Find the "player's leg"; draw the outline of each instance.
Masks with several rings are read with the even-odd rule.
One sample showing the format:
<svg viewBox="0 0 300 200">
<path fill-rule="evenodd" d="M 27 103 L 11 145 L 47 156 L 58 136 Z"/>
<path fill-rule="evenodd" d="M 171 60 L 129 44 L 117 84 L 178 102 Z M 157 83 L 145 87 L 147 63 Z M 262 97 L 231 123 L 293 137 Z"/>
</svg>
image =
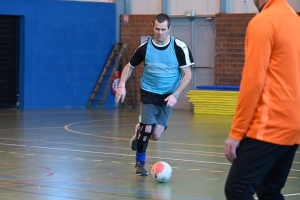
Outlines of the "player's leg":
<svg viewBox="0 0 300 200">
<path fill-rule="evenodd" d="M 160 105 L 156 107 L 158 107 L 158 111 L 156 115 L 155 114 L 156 125 L 154 129 L 154 131 L 151 137 L 151 139 L 156 140 L 154 141 L 159 140 L 159 139 L 162 135 L 165 130 L 167 129 L 167 125 L 169 121 L 172 111 L 172 107 L 168 107 L 165 105 Z"/>
<path fill-rule="evenodd" d="M 133 137 L 131 138 L 130 143 L 130 148 L 134 151 L 138 150 L 137 149 L 137 138 L 140 132 L 141 128 L 141 123 L 139 122 L 140 123 L 136 124 Z"/>
<path fill-rule="evenodd" d="M 247 166 L 247 163 L 252 161 L 254 164 L 257 161 L 251 158 L 247 160 L 249 156 L 250 152 L 250 151 L 246 148 L 252 146 L 250 141 L 246 138 L 241 141 L 241 142 L 238 148 L 237 149 L 237 158 L 233 163 L 231 166 L 225 185 L 225 195 L 227 200 L 239 199 L 250 200 L 254 200 L 253 195 L 259 183 L 255 184 L 254 182 L 254 184 L 248 179 L 250 178 L 259 176 L 260 173 L 255 168 L 252 164 L 251 164 Z M 247 176 L 246 171 L 249 171 L 249 176 Z M 252 152 L 251 155 L 253 154 Z"/>
<path fill-rule="evenodd" d="M 130 141 L 130 146 L 133 151 L 136 151 L 137 149 L 137 138 L 139 134 L 141 126 L 140 124 L 141 122 L 141 114 L 142 104 L 141 106 L 139 116 L 139 121 L 136 125 L 135 127 L 134 134 Z"/>
<path fill-rule="evenodd" d="M 153 134 L 151 135 L 151 139 L 155 141 L 159 140 L 159 139 L 165 130 L 165 126 L 159 125 L 161 124 L 156 124 L 154 130 Z"/>
<path fill-rule="evenodd" d="M 293 162 L 296 151 L 298 147 L 298 145 L 293 145 L 295 146 L 288 147 L 284 147 L 282 148 L 282 152 L 286 152 L 281 156 L 281 158 L 276 164 L 270 172 L 264 179 L 258 188 L 256 192 L 259 199 L 262 200 L 284 200 L 284 198 L 282 194 L 281 195 L 281 191 L 285 184 Z"/>
<path fill-rule="evenodd" d="M 155 115 L 156 127 L 155 125 L 153 133 L 150 138 L 153 140 L 157 141 L 161 136 L 166 129 L 167 127 L 168 122 L 172 112 L 172 108 L 171 107 L 167 107 L 164 105 L 160 105 L 162 106 L 157 106 L 158 109 L 153 113 L 157 113 Z M 139 122 L 135 127 L 135 131 L 133 136 L 130 141 L 130 146 L 133 151 L 136 151 L 137 147 L 137 138 L 139 134 L 141 126 L 140 124 L 142 120 L 142 114 L 141 116 L 142 110 L 142 105 L 139 117 Z M 150 127 L 146 128 L 149 129 Z"/>
<path fill-rule="evenodd" d="M 147 170 L 145 169 L 146 157 L 146 152 L 150 137 L 153 132 L 155 124 L 147 124 L 141 123 L 141 126 L 139 134 L 137 138 L 137 143 L 136 158 L 135 173 L 138 175 L 143 176 L 147 176 L 148 174 Z"/>
<path fill-rule="evenodd" d="M 163 105 L 143 104 L 142 107 L 141 114 L 142 112 L 142 117 L 140 125 L 140 127 L 137 132 L 138 137 L 137 138 L 136 164 L 135 174 L 143 176 L 149 175 L 148 174 L 144 167 L 146 162 L 146 151 L 147 147 L 150 137 L 155 140 L 158 140 L 166 128 L 172 111 L 172 107 L 167 107 Z M 154 137 L 150 136 L 154 135 Z"/>
<path fill-rule="evenodd" d="M 228 200 L 236 199 L 253 200 L 253 196 L 259 186 L 263 180 L 282 156 L 283 155 L 282 150 L 283 152 L 282 146 L 272 144 L 256 140 L 249 138 L 244 138 L 237 149 L 237 159 L 233 163 L 229 172 L 225 186 L 225 195 Z"/>
<path fill-rule="evenodd" d="M 150 137 L 152 134 L 154 130 L 155 124 L 155 117 L 154 117 L 157 112 L 156 106 L 151 104 L 143 104 L 142 107 L 141 113 L 142 117 L 139 130 L 138 131 L 136 143 L 137 144 L 136 153 L 136 158 L 135 173 L 138 175 L 142 176 L 146 176 L 149 174 L 148 173 L 145 168 L 146 158 L 146 153 L 147 147 Z"/>
</svg>

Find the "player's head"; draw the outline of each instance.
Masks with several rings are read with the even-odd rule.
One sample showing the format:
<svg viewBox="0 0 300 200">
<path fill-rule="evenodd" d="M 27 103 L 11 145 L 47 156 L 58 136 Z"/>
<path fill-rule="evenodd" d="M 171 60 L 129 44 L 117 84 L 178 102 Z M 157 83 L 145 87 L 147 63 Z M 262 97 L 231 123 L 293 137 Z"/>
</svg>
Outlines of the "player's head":
<svg viewBox="0 0 300 200">
<path fill-rule="evenodd" d="M 170 19 L 168 15 L 162 13 L 162 14 L 157 15 L 154 20 L 153 23 L 154 39 L 157 44 L 164 44 L 168 41 L 169 37 L 170 28 L 171 26 Z"/>
<path fill-rule="evenodd" d="M 163 13 L 160 13 L 162 14 L 158 14 L 154 19 L 153 22 L 153 26 L 155 25 L 155 21 L 159 22 L 157 23 L 162 23 L 166 21 L 167 21 L 167 25 L 168 29 L 169 29 L 171 25 L 170 18 L 169 16 Z"/>
</svg>

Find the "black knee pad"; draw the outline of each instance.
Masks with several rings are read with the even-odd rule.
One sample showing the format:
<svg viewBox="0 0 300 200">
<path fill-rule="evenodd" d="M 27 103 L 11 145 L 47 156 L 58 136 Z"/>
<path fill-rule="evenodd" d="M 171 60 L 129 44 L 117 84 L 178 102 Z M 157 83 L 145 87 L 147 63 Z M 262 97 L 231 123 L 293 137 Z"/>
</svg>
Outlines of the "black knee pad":
<svg viewBox="0 0 300 200">
<path fill-rule="evenodd" d="M 138 153 L 142 153 L 146 152 L 147 147 L 150 137 L 152 134 L 154 130 L 155 124 L 148 124 L 152 126 L 151 129 L 151 131 L 149 133 L 145 131 L 147 125 L 142 123 L 140 123 L 141 126 L 139 134 L 137 140 L 137 151 Z"/>
</svg>

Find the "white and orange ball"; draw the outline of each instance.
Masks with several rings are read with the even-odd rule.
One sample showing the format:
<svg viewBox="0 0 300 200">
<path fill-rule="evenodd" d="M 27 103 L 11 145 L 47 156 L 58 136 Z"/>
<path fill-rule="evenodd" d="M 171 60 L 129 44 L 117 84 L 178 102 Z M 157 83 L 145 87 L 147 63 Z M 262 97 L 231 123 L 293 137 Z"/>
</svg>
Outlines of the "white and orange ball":
<svg viewBox="0 0 300 200">
<path fill-rule="evenodd" d="M 171 178 L 172 174 L 172 170 L 171 166 L 168 163 L 161 161 L 154 164 L 151 170 L 151 174 L 154 179 L 159 182 L 162 183 L 166 182 Z"/>
</svg>

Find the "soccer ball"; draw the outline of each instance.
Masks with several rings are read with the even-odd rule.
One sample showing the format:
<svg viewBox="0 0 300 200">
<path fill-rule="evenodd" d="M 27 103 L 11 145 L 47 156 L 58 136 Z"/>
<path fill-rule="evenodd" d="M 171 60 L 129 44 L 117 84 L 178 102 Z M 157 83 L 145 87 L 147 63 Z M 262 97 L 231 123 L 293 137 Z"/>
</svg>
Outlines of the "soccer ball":
<svg viewBox="0 0 300 200">
<path fill-rule="evenodd" d="M 166 182 L 171 178 L 172 174 L 172 170 L 171 166 L 168 163 L 161 161 L 154 164 L 151 170 L 151 174 L 154 179 L 159 182 L 162 183 Z"/>
</svg>

